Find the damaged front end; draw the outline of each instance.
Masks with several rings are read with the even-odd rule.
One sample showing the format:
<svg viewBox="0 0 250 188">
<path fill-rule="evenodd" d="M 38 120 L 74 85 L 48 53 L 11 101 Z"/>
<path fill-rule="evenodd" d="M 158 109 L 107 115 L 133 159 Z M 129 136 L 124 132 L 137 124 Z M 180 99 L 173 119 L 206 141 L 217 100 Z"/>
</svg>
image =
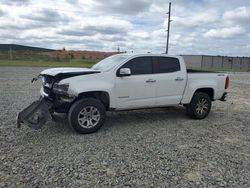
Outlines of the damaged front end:
<svg viewBox="0 0 250 188">
<path fill-rule="evenodd" d="M 55 113 L 62 113 L 64 114 L 68 112 L 70 108 L 72 103 L 75 101 L 78 96 L 78 94 L 74 92 L 69 89 L 69 83 L 61 83 L 62 80 L 73 77 L 91 74 L 99 73 L 99 71 L 95 71 L 88 69 L 74 68 L 76 69 L 64 68 L 56 68 L 54 69 L 48 69 L 42 72 L 37 77 L 33 78 L 31 82 L 36 81 L 40 79 L 42 80 L 42 86 L 40 92 L 40 99 L 34 102 L 23 110 L 17 114 L 17 127 L 20 128 L 22 124 L 26 124 L 30 127 L 34 129 L 39 129 L 47 122 L 53 119 Z"/>
<path fill-rule="evenodd" d="M 70 104 L 73 102 L 76 97 L 77 96 L 70 95 L 66 92 L 68 92 L 69 85 L 67 84 L 59 84 L 60 80 L 61 80 L 65 77 L 60 76 L 40 75 L 39 76 L 33 79 L 32 78 L 32 82 L 36 81 L 40 79 L 42 80 L 42 86 L 40 92 L 40 99 L 34 102 L 23 110 L 17 114 L 17 127 L 20 128 L 21 124 L 25 124 L 29 126 L 31 128 L 37 130 L 41 128 L 47 122 L 51 120 L 52 120 L 53 115 L 55 112 L 62 113 L 67 113 L 68 109 L 70 108 Z"/>
<path fill-rule="evenodd" d="M 57 80 L 56 77 L 54 77 L 47 75 L 41 75 L 41 74 L 31 80 L 32 83 L 36 81 L 41 79 L 42 81 L 42 86 L 40 92 L 40 99 L 34 102 L 17 114 L 17 118 L 16 119 L 17 123 L 17 127 L 20 128 L 22 124 L 25 124 L 31 128 L 37 130 L 41 128 L 47 122 L 51 120 L 52 120 L 52 115 L 54 111 L 54 96 L 52 90 L 53 86 Z"/>
</svg>

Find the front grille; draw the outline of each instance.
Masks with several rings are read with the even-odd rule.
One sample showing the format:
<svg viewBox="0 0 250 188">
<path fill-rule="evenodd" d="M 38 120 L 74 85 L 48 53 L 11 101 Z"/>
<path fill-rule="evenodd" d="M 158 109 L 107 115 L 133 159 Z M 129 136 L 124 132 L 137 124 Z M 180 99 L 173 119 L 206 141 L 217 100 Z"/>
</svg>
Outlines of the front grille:
<svg viewBox="0 0 250 188">
<path fill-rule="evenodd" d="M 55 81 L 56 81 L 55 77 L 47 75 L 43 75 L 43 79 L 42 77 L 43 81 L 43 84 L 42 82 L 44 89 L 44 90 L 49 89 L 51 89 L 52 88 Z"/>
<path fill-rule="evenodd" d="M 47 83 L 51 85 L 51 83 L 52 85 L 55 80 L 55 78 L 51 76 L 45 75 L 44 74 L 45 82 L 46 83 Z"/>
<path fill-rule="evenodd" d="M 50 88 L 46 87 L 43 87 L 44 92 L 49 95 L 50 95 Z"/>
</svg>

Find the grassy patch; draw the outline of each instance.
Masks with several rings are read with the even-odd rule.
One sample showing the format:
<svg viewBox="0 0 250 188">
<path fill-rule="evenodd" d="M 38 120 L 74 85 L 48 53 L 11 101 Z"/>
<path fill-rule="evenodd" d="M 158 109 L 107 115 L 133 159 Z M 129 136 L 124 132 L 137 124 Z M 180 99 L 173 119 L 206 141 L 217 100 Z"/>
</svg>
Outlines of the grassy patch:
<svg viewBox="0 0 250 188">
<path fill-rule="evenodd" d="M 30 60 L 23 61 L 25 60 L 0 60 L 0 66 L 14 66 L 39 67 L 90 67 L 94 64 L 98 62 L 97 60 L 84 60 L 78 59 L 80 60 L 61 61 L 42 61 L 36 60 L 28 61 Z"/>
</svg>

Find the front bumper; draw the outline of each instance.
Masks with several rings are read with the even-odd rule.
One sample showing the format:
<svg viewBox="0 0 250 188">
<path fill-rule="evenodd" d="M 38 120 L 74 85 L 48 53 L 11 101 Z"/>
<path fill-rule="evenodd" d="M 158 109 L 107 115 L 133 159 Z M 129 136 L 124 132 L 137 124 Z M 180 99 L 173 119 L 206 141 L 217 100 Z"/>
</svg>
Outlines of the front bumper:
<svg viewBox="0 0 250 188">
<path fill-rule="evenodd" d="M 17 127 L 20 128 L 21 126 L 21 124 L 26 124 L 30 127 L 34 129 L 39 129 L 47 122 L 52 119 L 51 116 L 50 109 L 50 105 L 48 101 L 44 98 L 40 98 L 40 99 L 34 102 L 23 110 L 17 114 L 17 118 L 16 119 L 17 123 Z"/>
<path fill-rule="evenodd" d="M 34 129 L 39 129 L 47 122 L 53 119 L 52 116 L 53 118 L 54 113 L 67 113 L 72 103 L 75 99 L 75 97 L 71 97 L 59 95 L 56 95 L 49 90 L 49 89 L 42 87 L 40 91 L 40 96 L 41 96 L 39 100 L 35 101 L 30 105 L 17 114 L 16 123 L 17 123 L 17 127 L 20 128 L 22 124 L 25 124 Z"/>
<path fill-rule="evenodd" d="M 67 113 L 72 103 L 75 101 L 76 97 L 75 95 L 69 95 L 66 93 L 56 93 L 53 89 L 55 83 L 60 80 L 57 78 L 53 76 L 45 75 L 39 75 L 39 76 L 33 79 L 32 82 L 37 80 L 42 77 L 43 82 L 42 86 L 40 90 L 40 99 L 34 102 L 23 110 L 17 114 L 16 123 L 17 123 L 17 127 L 20 128 L 22 124 L 25 124 L 34 129 L 38 129 L 42 127 L 47 121 L 51 120 L 54 113 Z"/>
</svg>

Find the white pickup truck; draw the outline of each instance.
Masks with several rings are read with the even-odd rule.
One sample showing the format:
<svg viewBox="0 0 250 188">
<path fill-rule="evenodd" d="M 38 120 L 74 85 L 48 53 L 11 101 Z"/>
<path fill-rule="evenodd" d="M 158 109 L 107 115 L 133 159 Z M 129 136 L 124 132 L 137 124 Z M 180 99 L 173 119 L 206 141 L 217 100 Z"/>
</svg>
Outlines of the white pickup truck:
<svg viewBox="0 0 250 188">
<path fill-rule="evenodd" d="M 39 128 L 47 121 L 51 118 L 53 113 L 66 113 L 68 117 L 68 121 L 77 132 L 82 133 L 91 133 L 97 131 L 104 123 L 106 115 L 106 111 L 114 111 L 181 105 L 185 106 L 190 117 L 197 119 L 203 119 L 209 114 L 211 107 L 211 102 L 217 100 L 225 101 L 226 96 L 229 83 L 229 78 L 227 74 L 221 73 L 214 73 L 202 71 L 187 70 L 182 56 L 175 56 L 151 54 L 139 54 L 137 55 L 119 54 L 107 58 L 96 64 L 90 69 L 84 68 L 55 68 L 42 71 L 36 79 L 41 78 L 43 83 L 40 93 L 42 97 L 18 114 L 17 119 L 18 128 L 23 122 L 34 128 Z"/>
</svg>

